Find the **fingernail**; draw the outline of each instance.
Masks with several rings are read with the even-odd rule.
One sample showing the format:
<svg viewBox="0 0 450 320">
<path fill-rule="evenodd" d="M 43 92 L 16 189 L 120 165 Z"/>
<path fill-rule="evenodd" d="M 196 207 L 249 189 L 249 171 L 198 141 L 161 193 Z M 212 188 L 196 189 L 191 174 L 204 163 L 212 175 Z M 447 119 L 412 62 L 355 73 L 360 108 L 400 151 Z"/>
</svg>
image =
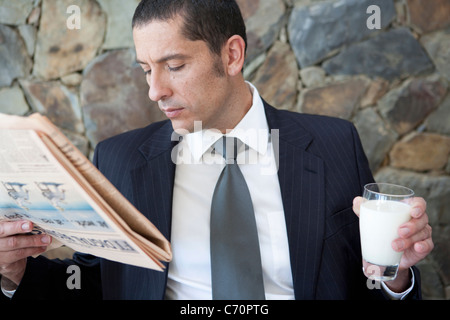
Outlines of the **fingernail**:
<svg viewBox="0 0 450 320">
<path fill-rule="evenodd" d="M 418 245 L 417 243 L 417 248 L 419 249 L 419 253 L 420 252 L 424 251 L 425 248 L 423 244 L 419 243 Z"/>
<path fill-rule="evenodd" d="M 404 237 L 408 235 L 410 231 L 409 228 L 405 227 L 401 228 L 400 227 L 399 234 L 400 236 Z"/>
<path fill-rule="evenodd" d="M 393 244 L 393 246 L 396 251 L 400 251 L 403 250 L 404 246 L 404 242 L 402 241 L 395 241 Z"/>
<path fill-rule="evenodd" d="M 22 224 L 21 227 L 23 231 L 30 231 L 30 223 L 28 222 L 26 222 Z"/>
<path fill-rule="evenodd" d="M 413 208 L 411 212 L 411 215 L 414 217 L 418 217 L 420 215 L 421 211 L 419 208 Z"/>
<path fill-rule="evenodd" d="M 50 242 L 50 237 L 46 235 L 42 237 L 41 238 L 41 242 L 45 244 L 51 243 Z"/>
</svg>

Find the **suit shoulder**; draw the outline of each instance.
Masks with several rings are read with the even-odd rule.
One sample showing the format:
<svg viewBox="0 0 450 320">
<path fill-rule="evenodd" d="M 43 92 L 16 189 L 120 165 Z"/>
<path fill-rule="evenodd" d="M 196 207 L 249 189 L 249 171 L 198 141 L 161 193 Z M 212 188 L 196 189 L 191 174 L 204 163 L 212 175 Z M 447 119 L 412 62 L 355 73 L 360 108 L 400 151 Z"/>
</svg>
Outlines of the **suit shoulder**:
<svg viewBox="0 0 450 320">
<path fill-rule="evenodd" d="M 351 122 L 347 120 L 335 117 L 322 115 L 313 114 L 309 114 L 294 112 L 290 112 L 294 114 L 293 116 L 297 120 L 305 124 L 311 124 L 312 126 L 319 125 L 325 125 L 330 124 L 342 126 L 352 126 Z"/>
<path fill-rule="evenodd" d="M 122 145 L 130 147 L 131 146 L 138 146 L 148 139 L 157 131 L 168 123 L 170 121 L 166 120 L 165 121 L 161 121 L 153 123 L 145 127 L 131 130 L 111 137 L 104 140 L 98 143 L 97 147 L 103 148 L 108 147 Z"/>
<path fill-rule="evenodd" d="M 335 117 L 327 116 L 324 115 L 308 114 L 282 110 L 289 118 L 300 126 L 314 135 L 327 136 L 331 137 L 337 135 L 339 136 L 343 134 L 347 135 L 351 133 L 355 130 L 353 123 L 347 120 Z"/>
</svg>

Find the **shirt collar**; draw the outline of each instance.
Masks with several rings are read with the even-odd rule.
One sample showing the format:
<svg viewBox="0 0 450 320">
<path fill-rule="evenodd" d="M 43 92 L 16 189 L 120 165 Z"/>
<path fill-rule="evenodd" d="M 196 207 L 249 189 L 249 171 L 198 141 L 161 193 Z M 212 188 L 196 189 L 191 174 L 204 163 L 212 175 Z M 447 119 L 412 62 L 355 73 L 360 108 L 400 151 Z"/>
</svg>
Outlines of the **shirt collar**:
<svg viewBox="0 0 450 320">
<path fill-rule="evenodd" d="M 268 126 L 262 100 L 257 89 L 250 82 L 246 82 L 253 96 L 252 105 L 247 113 L 234 129 L 230 130 L 226 135 L 228 137 L 234 137 L 238 138 L 250 148 L 251 148 L 263 155 L 267 152 L 267 149 L 269 137 Z M 216 141 L 220 139 L 223 135 L 219 130 L 209 129 L 204 129 L 185 135 L 183 140 L 187 145 L 194 160 L 199 161 L 203 155 Z"/>
</svg>

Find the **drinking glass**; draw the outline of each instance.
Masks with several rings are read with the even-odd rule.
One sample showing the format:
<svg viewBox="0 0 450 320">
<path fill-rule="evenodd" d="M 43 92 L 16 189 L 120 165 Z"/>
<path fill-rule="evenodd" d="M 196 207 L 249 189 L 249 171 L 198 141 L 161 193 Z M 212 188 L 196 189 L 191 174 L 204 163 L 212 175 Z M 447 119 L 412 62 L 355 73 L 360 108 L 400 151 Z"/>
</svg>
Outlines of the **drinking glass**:
<svg viewBox="0 0 450 320">
<path fill-rule="evenodd" d="M 360 232 L 364 274 L 370 279 L 381 281 L 395 280 L 403 252 L 397 252 L 392 247 L 392 241 L 398 238 L 398 227 L 410 220 L 411 203 L 414 196 L 413 190 L 402 186 L 386 183 L 371 183 L 364 186 L 363 201 L 360 208 Z"/>
</svg>

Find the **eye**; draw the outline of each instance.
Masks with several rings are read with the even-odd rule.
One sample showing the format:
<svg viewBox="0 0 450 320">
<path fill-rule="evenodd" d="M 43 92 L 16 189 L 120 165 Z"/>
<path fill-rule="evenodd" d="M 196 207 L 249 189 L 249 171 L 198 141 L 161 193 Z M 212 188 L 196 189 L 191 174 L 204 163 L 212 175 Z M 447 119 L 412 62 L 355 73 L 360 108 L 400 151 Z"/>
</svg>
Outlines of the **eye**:
<svg viewBox="0 0 450 320">
<path fill-rule="evenodd" d="M 151 75 L 151 70 L 147 70 L 147 71 L 144 70 L 145 75 Z"/>
<path fill-rule="evenodd" d="M 181 66 L 173 67 L 167 66 L 167 69 L 171 72 L 175 72 L 180 70 L 185 66 L 183 65 L 179 65 Z"/>
</svg>

